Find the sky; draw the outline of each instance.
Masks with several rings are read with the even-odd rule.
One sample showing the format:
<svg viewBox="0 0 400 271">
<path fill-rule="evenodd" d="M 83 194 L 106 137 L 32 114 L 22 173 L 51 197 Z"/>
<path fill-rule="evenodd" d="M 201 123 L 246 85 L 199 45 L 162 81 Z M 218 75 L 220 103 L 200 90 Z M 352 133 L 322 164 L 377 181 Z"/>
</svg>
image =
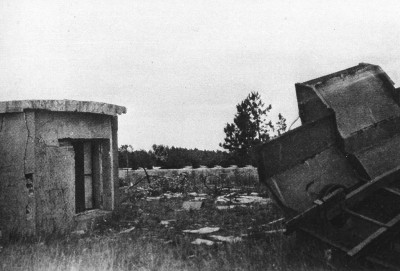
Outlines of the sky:
<svg viewBox="0 0 400 271">
<path fill-rule="evenodd" d="M 119 144 L 131 144 L 135 150 L 150 149 L 153 144 L 213 150 L 222 149 L 217 145 L 225 139 L 223 129 L 227 122 L 232 122 L 238 104 L 252 91 L 258 91 L 265 103 L 272 105 L 271 118 L 275 122 L 278 113 L 283 113 L 289 125 L 298 115 L 294 84 L 354 66 L 361 62 L 380 65 L 399 87 L 400 81 L 400 1 L 311 1 L 307 0 L 281 1 L 231 0 L 227 1 L 187 0 L 178 1 L 160 0 L 123 0 L 36 1 L 0 0 L 0 100 L 53 99 L 89 100 L 126 106 L 127 114 L 119 116 Z"/>
</svg>

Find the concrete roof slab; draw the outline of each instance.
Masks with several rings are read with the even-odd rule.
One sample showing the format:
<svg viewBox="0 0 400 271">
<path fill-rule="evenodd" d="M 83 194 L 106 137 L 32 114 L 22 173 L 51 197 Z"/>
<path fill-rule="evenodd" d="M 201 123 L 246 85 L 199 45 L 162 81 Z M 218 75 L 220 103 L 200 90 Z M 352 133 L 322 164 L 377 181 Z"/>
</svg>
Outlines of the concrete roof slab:
<svg viewBox="0 0 400 271">
<path fill-rule="evenodd" d="M 74 112 L 89 113 L 110 115 L 114 116 L 118 115 L 125 114 L 127 111 L 125 107 L 112 104 L 90 101 L 64 100 L 16 100 L 12 101 L 6 101 L 0 102 L 0 113 L 7 113 L 22 112 L 25 110 L 44 110 L 62 112 Z"/>
</svg>

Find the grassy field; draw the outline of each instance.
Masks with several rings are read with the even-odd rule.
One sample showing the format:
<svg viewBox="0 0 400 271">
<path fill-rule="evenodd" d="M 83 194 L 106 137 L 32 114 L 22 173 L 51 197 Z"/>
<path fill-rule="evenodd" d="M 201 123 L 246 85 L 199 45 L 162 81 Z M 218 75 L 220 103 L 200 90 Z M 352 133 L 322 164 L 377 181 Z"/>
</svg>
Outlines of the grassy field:
<svg viewBox="0 0 400 271">
<path fill-rule="evenodd" d="M 190 191 L 162 194 L 157 197 L 146 196 L 138 198 L 135 193 L 127 195 L 120 209 L 116 211 L 112 219 L 101 222 L 95 230 L 81 234 L 75 233 L 65 236 L 49 236 L 43 239 L 11 241 L 1 247 L 0 258 L 0 270 L 7 270 L 208 270 L 334 270 L 331 265 L 323 260 L 312 259 L 298 247 L 293 236 L 287 236 L 282 233 L 282 219 L 275 223 L 269 223 L 282 217 L 280 211 L 269 201 L 236 204 L 235 200 L 241 195 L 245 197 L 255 192 L 265 198 L 265 192 L 262 187 L 255 185 L 253 191 L 249 191 L 249 186 L 237 186 L 227 191 L 222 189 L 217 191 L 198 187 L 197 193 L 208 191 L 207 195 L 202 195 L 203 207 L 197 210 L 187 210 L 182 208 L 184 201 L 197 199 Z M 203 227 L 212 227 L 220 229 L 212 234 L 201 234 L 183 232 Z M 225 203 L 226 209 L 219 209 L 216 201 L 217 197 L 227 193 L 230 195 L 232 202 Z M 234 237 L 237 242 L 216 241 L 211 235 Z M 196 245 L 191 243 L 199 238 L 214 241 L 212 245 Z M 242 179 L 236 183 L 243 183 Z M 135 191 L 136 187 L 129 189 Z"/>
</svg>

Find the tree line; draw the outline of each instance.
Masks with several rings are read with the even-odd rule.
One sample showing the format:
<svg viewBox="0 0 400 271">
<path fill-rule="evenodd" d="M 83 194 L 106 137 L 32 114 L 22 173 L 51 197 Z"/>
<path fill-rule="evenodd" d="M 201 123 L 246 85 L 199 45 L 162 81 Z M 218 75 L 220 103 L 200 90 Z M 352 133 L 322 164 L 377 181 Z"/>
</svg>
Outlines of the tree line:
<svg viewBox="0 0 400 271">
<path fill-rule="evenodd" d="M 160 167 L 165 169 L 180 168 L 187 166 L 197 167 L 204 166 L 211 168 L 217 166 L 228 167 L 233 164 L 242 167 L 248 165 L 258 166 L 254 155 L 256 147 L 274 138 L 283 134 L 287 129 L 286 120 L 281 114 L 278 114 L 278 119 L 274 124 L 268 115 L 273 107 L 270 105 L 266 106 L 258 92 L 251 92 L 243 101 L 236 106 L 237 112 L 232 123 L 227 123 L 224 129 L 225 135 L 224 142 L 219 145 L 227 151 L 216 151 L 192 149 L 154 144 L 151 150 L 133 150 L 132 145 L 122 145 L 119 149 L 119 166 L 123 168 L 133 168 L 131 169 Z"/>
<path fill-rule="evenodd" d="M 144 150 L 132 150 L 130 145 L 122 145 L 119 149 L 119 167 L 136 169 L 145 167 L 147 169 L 151 169 L 154 167 L 159 167 L 165 169 L 170 169 L 183 168 L 187 166 L 190 166 L 194 168 L 198 168 L 201 166 L 212 168 L 216 166 L 228 167 L 234 165 L 244 166 L 248 164 L 248 161 L 242 161 L 241 159 L 225 151 L 221 151 L 219 150 L 215 151 L 183 148 L 179 147 L 160 145 L 154 144 L 151 150 L 148 151 Z"/>
</svg>

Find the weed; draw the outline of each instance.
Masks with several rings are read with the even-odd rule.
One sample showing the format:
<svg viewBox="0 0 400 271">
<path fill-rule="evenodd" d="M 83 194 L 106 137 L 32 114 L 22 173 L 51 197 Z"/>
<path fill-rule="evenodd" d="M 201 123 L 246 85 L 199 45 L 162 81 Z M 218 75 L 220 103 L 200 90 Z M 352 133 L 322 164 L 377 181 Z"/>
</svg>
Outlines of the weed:
<svg viewBox="0 0 400 271">
<path fill-rule="evenodd" d="M 139 186 L 145 194 L 141 197 L 133 196 L 115 212 L 112 219 L 103 222 L 94 230 L 80 236 L 74 235 L 61 236 L 39 240 L 9 242 L 0 251 L 0 270 L 152 270 L 332 270 L 324 262 L 308 261 L 301 250 L 295 246 L 294 238 L 283 235 L 279 230 L 282 226 L 281 223 L 268 223 L 282 217 L 282 213 L 275 205 L 254 203 L 248 206 L 240 206 L 223 210 L 216 208 L 214 195 L 207 196 L 201 209 L 187 211 L 182 209 L 182 203 L 191 198 L 187 194 L 177 198 L 161 198 L 149 201 L 147 182 L 143 182 L 143 186 Z M 191 244 L 199 235 L 182 232 L 188 229 L 197 229 L 201 227 L 219 227 L 218 235 L 240 237 L 243 241 L 234 243 L 216 242 L 211 246 Z M 230 178 L 231 188 L 248 193 L 258 190 L 252 180 L 233 175 L 224 179 Z M 201 183 L 194 186 L 185 186 L 188 192 L 197 186 L 198 192 L 202 190 Z M 185 177 L 185 182 L 194 182 L 190 174 Z M 164 184 L 160 183 L 161 188 L 165 191 Z M 206 234 L 200 238 L 209 238 Z"/>
</svg>

